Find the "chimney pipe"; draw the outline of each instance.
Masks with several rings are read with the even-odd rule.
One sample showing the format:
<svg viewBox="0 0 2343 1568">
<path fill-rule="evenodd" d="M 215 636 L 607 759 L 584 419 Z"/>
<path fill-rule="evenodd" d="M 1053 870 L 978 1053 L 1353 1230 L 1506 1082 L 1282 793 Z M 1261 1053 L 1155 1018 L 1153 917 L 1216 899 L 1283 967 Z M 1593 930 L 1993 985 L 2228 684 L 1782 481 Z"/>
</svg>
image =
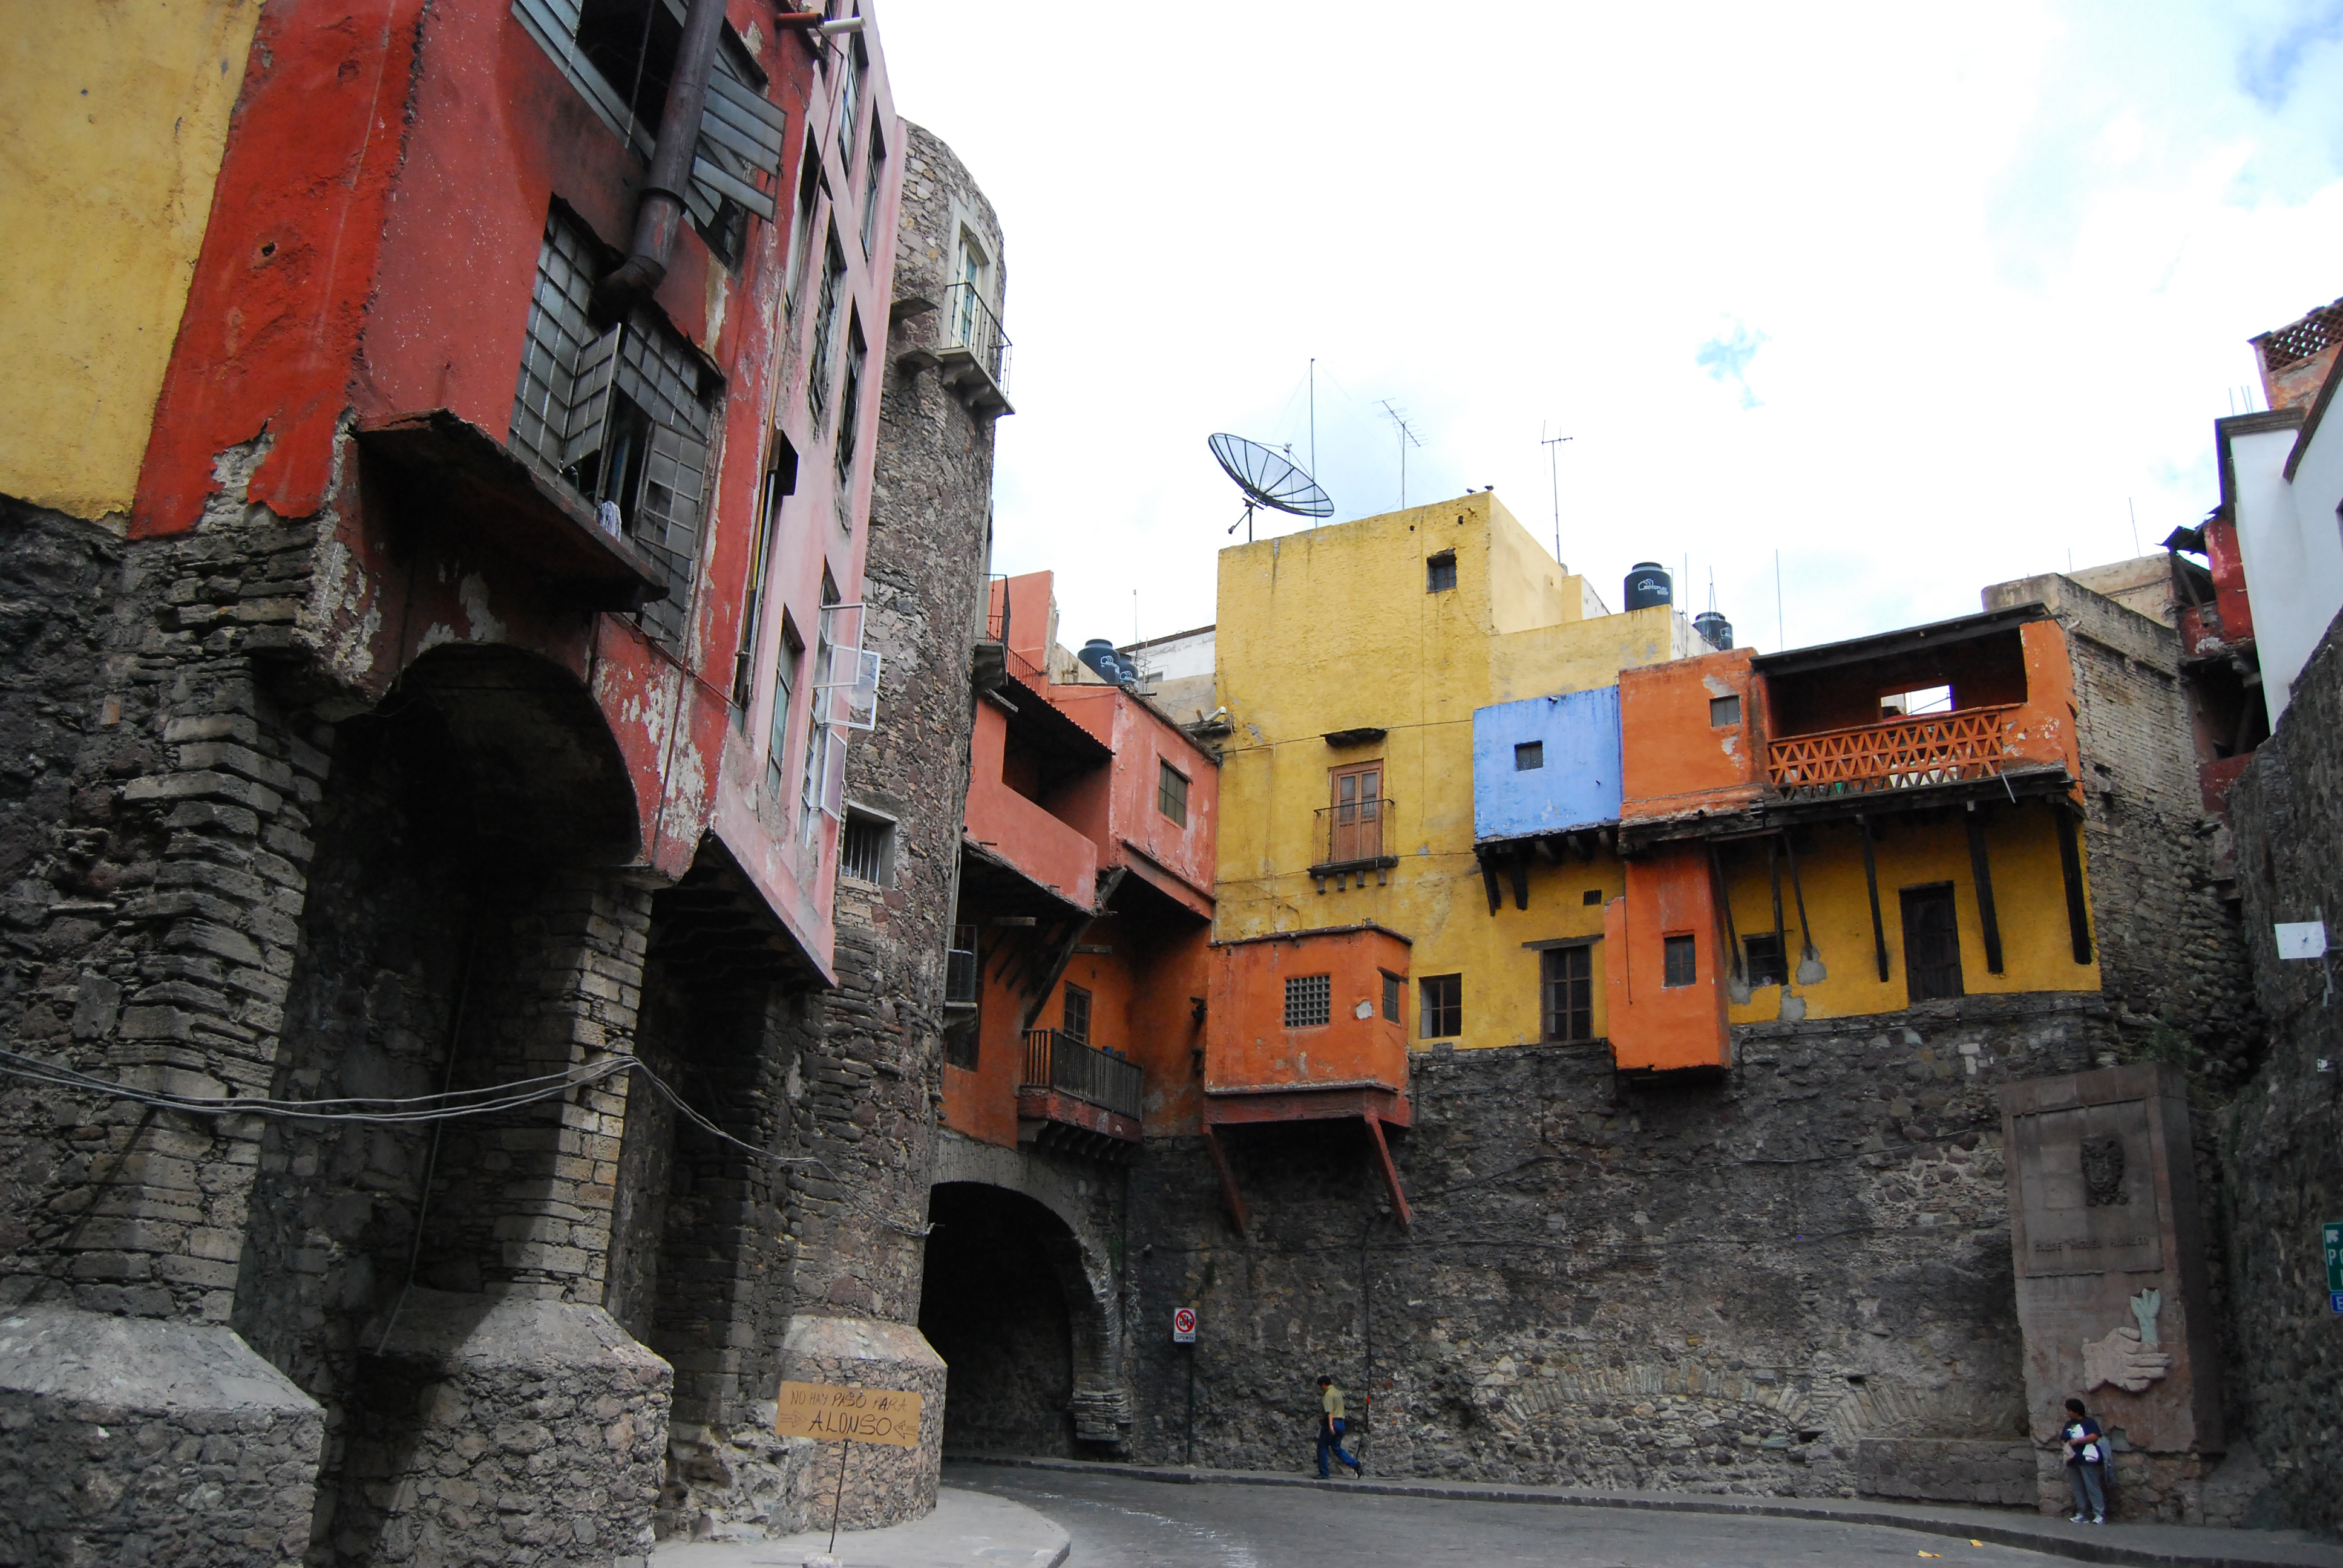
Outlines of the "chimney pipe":
<svg viewBox="0 0 2343 1568">
<path fill-rule="evenodd" d="M 606 318 L 617 318 L 635 301 L 652 293 L 664 279 L 678 231 L 684 220 L 688 190 L 715 55 L 725 20 L 725 0 L 691 0 L 645 187 L 640 197 L 629 253 L 620 266 L 597 284 L 592 303 Z"/>
</svg>

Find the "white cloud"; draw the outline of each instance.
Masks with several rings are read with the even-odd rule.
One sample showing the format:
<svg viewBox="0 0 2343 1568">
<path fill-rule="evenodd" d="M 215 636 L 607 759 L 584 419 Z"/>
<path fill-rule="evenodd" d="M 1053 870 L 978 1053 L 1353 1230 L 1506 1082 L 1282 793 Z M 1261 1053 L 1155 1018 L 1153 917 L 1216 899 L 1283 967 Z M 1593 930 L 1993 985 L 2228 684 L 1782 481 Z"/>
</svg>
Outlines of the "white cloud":
<svg viewBox="0 0 2343 1568">
<path fill-rule="evenodd" d="M 1489 483 L 1537 535 L 1554 528 L 1544 428 L 1576 437 L 1560 450 L 1563 556 L 1611 596 L 1634 558 L 1688 559 L 1750 641 L 1775 646 L 1774 551 L 1782 551 L 1788 638 L 1802 643 L 1966 611 L 1985 582 L 2132 553 L 2131 508 L 2146 547 L 2213 502 L 2209 424 L 2255 376 L 2244 339 L 2343 293 L 2343 5 L 1999 5 L 1940 14 L 1879 6 L 1256 5 L 1215 14 L 1096 6 L 1023 13 L 929 0 L 887 0 L 879 17 L 900 109 L 951 143 L 1002 213 L 1020 414 L 1001 423 L 997 568 L 1056 569 L 1067 637 L 1130 636 L 1133 588 L 1147 636 L 1212 618 L 1215 553 L 1241 508 L 1203 445 L 1220 428 L 1311 453 L 1307 369 L 1316 357 L 1316 468 L 1346 518 L 1397 503 L 1397 440 L 1378 403 L 1403 407 L 1425 444 L 1408 454 L 1413 501 Z M 1708 343 L 1732 361 L 1722 390 L 1700 356 Z"/>
</svg>

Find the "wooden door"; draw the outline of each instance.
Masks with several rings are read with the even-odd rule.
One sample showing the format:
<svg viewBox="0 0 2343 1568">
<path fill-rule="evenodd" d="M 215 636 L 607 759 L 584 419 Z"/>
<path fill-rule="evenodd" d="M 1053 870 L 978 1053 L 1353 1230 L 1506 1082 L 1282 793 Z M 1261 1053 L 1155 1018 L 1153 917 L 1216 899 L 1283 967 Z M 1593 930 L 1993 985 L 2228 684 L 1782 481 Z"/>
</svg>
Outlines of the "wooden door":
<svg viewBox="0 0 2343 1568">
<path fill-rule="evenodd" d="M 1384 802 L 1381 797 L 1381 761 L 1336 768 L 1332 771 L 1332 804 L 1328 860 L 1341 863 L 1378 859 L 1383 853 L 1382 834 Z"/>
<path fill-rule="evenodd" d="M 1901 890 L 1908 1002 L 1963 996 L 1964 988 L 1954 892 L 1950 883 Z"/>
</svg>

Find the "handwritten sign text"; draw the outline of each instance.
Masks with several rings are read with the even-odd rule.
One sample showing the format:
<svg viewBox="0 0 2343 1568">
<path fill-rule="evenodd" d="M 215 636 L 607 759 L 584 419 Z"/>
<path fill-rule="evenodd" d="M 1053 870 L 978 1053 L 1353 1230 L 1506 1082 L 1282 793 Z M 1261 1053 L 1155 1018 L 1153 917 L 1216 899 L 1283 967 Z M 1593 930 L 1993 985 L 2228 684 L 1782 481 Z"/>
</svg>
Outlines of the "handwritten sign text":
<svg viewBox="0 0 2343 1568">
<path fill-rule="evenodd" d="M 775 1428 L 778 1434 L 821 1441 L 879 1443 L 908 1447 L 918 1447 L 922 1398 L 918 1392 L 787 1382 L 780 1384 Z"/>
</svg>

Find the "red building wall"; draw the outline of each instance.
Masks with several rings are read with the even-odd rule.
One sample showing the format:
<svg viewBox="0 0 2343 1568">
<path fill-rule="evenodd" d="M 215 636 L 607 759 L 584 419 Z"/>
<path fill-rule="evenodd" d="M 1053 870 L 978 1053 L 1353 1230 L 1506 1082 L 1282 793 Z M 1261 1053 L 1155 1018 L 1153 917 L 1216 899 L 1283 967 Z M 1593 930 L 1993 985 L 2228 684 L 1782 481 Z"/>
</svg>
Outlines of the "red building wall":
<svg viewBox="0 0 2343 1568">
<path fill-rule="evenodd" d="M 770 6 L 732 0 L 729 15 L 789 116 L 775 225 L 750 219 L 738 266 L 726 266 L 686 224 L 654 304 L 719 370 L 725 386 L 691 618 L 678 648 L 660 647 L 626 616 L 583 612 L 488 538 L 438 538 L 418 552 L 410 523 L 345 434 L 350 424 L 445 408 L 501 441 L 508 427 L 537 262 L 550 208 L 562 204 L 607 244 L 624 248 L 646 171 L 501 0 L 389 0 L 362 14 L 318 0 L 274 0 L 263 13 L 143 470 L 131 532 L 147 538 L 195 528 L 209 505 L 256 503 L 288 519 L 330 511 L 336 542 L 296 627 L 308 651 L 365 699 L 379 699 L 419 652 L 444 641 L 507 643 L 545 655 L 589 687 L 627 762 L 641 816 L 641 859 L 663 875 L 679 874 L 712 827 L 816 965 L 827 969 L 835 824 L 822 819 L 808 842 L 794 830 L 811 682 L 799 679 L 783 800 L 759 793 L 783 610 L 810 644 L 825 568 L 845 600 L 859 597 L 878 397 L 864 397 L 843 529 L 830 449 L 808 415 L 802 340 L 813 312 L 780 309 L 799 164 L 813 125 L 849 254 L 846 294 L 870 343 L 884 347 L 901 146 L 875 33 L 861 100 L 891 148 L 870 256 L 859 255 L 861 172 L 840 162 L 809 34 L 774 28 Z M 771 563 L 751 711 L 736 715 L 729 699 L 772 427 L 789 433 L 801 458 Z M 814 212 L 814 268 L 831 197 Z M 247 478 L 233 454 L 255 447 Z"/>
</svg>

